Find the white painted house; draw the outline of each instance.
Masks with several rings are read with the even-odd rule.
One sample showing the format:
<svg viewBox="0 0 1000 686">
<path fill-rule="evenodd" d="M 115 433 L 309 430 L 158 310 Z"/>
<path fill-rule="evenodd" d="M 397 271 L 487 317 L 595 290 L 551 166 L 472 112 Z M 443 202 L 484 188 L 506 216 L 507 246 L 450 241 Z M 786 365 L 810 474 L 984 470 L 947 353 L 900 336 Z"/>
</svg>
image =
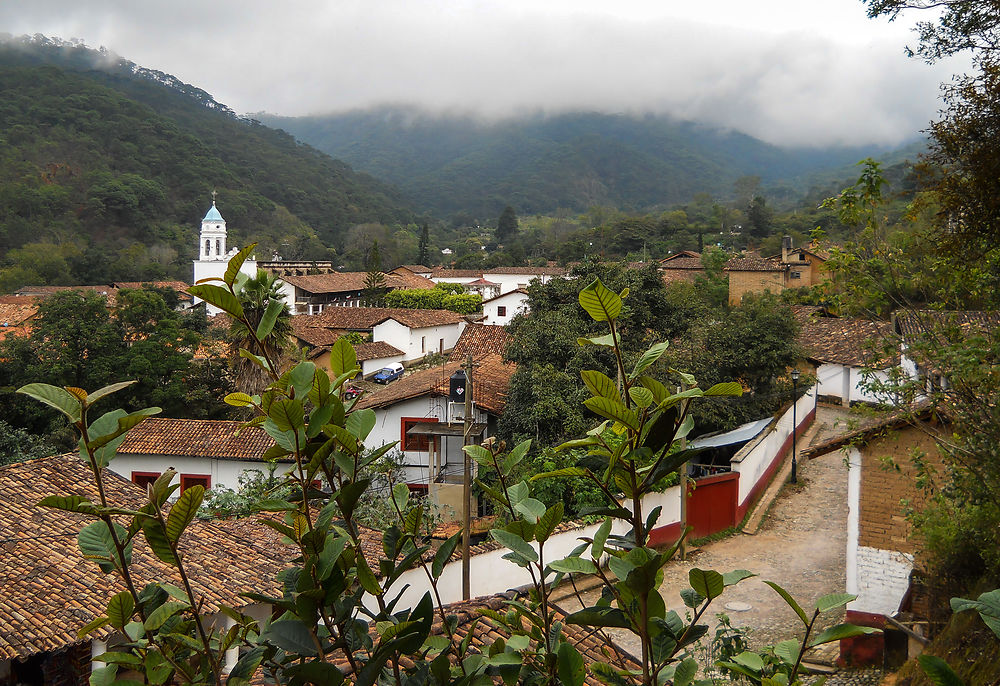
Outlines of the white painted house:
<svg viewBox="0 0 1000 686">
<path fill-rule="evenodd" d="M 483 271 L 483 277 L 500 285 L 500 291 L 501 295 L 520 289 L 526 288 L 533 280 L 537 279 L 544 284 L 555 278 L 568 278 L 569 270 L 564 267 L 499 267 Z"/>
<path fill-rule="evenodd" d="M 240 251 L 235 247 L 227 251 L 227 229 L 226 222 L 217 208 L 213 193 L 213 203 L 202 221 L 198 249 L 198 259 L 193 261 L 193 278 L 195 283 L 205 278 L 222 278 L 228 266 L 228 261 Z M 242 265 L 240 271 L 250 276 L 257 276 L 257 260 L 251 255 Z M 220 314 L 221 310 L 210 304 L 205 304 L 210 315 Z M 201 300 L 194 297 L 193 304 L 198 304 Z"/>
<path fill-rule="evenodd" d="M 247 470 L 258 470 L 266 474 L 269 466 L 262 456 L 275 442 L 259 427 L 246 427 L 238 421 L 181 419 L 150 417 L 131 430 L 119 448 L 117 456 L 111 463 L 111 470 L 139 485 L 144 485 L 153 481 L 170 466 L 178 472 L 181 491 L 192 485 L 201 485 L 207 489 L 223 486 L 234 489 L 239 488 L 239 476 Z M 282 474 L 293 466 L 292 460 L 278 461 L 275 473 Z"/>
<path fill-rule="evenodd" d="M 328 307 L 319 315 L 298 315 L 293 318 L 293 327 L 298 338 L 304 340 L 302 332 L 311 329 L 325 329 L 332 340 L 342 333 L 355 332 L 370 334 L 373 343 L 385 343 L 401 353 L 403 363 L 416 361 L 432 353 L 447 353 L 455 346 L 467 322 L 462 315 L 449 311 L 394 308 L 346 307 Z"/>
<path fill-rule="evenodd" d="M 858 318 L 826 317 L 803 313 L 801 307 L 798 312 L 801 325 L 798 341 L 808 359 L 815 365 L 819 395 L 828 400 L 833 400 L 845 406 L 855 403 L 893 404 L 893 398 L 868 388 L 868 384 L 875 379 L 885 382 L 899 361 L 893 357 L 887 357 L 876 352 L 890 339 L 891 323 Z"/>
<path fill-rule="evenodd" d="M 529 311 L 528 302 L 528 293 L 522 289 L 517 289 L 484 301 L 483 304 L 484 324 L 503 326 L 507 324 L 518 314 L 524 314 Z"/>
</svg>

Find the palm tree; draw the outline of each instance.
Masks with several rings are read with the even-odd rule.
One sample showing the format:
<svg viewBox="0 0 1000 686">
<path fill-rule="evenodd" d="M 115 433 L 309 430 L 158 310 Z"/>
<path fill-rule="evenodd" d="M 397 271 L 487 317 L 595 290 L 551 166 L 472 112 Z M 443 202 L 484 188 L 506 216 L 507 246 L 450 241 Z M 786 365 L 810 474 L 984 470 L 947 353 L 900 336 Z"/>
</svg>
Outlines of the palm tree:
<svg viewBox="0 0 1000 686">
<path fill-rule="evenodd" d="M 262 392 L 270 382 L 267 373 L 252 361 L 239 355 L 239 349 L 245 349 L 254 354 L 266 358 L 276 369 L 280 369 L 287 355 L 292 330 L 288 305 L 284 304 L 270 333 L 259 344 L 243 321 L 234 320 L 230 326 L 228 336 L 232 354 L 237 386 L 243 392 L 254 394 Z M 280 290 L 280 282 L 273 274 L 259 269 L 257 275 L 246 280 L 237 294 L 248 323 L 256 330 L 269 304 L 274 301 L 284 301 L 284 295 Z"/>
</svg>

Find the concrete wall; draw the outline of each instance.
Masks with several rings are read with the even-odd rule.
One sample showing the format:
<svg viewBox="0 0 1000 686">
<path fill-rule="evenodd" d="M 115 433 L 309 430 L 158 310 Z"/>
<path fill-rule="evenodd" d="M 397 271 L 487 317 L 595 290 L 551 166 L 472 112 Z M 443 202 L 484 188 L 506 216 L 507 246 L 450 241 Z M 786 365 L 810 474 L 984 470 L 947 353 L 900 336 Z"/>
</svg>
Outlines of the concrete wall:
<svg viewBox="0 0 1000 686">
<path fill-rule="evenodd" d="M 739 472 L 740 477 L 738 496 L 738 515 L 741 519 L 766 486 L 777 469 L 783 458 L 791 448 L 793 420 L 793 410 L 790 405 L 785 412 L 774 420 L 770 426 L 759 436 L 741 449 L 732 460 L 733 470 Z M 797 436 L 801 436 L 814 419 L 817 393 L 815 386 L 806 391 L 796 402 L 794 414 L 798 425 L 796 430 Z"/>
</svg>

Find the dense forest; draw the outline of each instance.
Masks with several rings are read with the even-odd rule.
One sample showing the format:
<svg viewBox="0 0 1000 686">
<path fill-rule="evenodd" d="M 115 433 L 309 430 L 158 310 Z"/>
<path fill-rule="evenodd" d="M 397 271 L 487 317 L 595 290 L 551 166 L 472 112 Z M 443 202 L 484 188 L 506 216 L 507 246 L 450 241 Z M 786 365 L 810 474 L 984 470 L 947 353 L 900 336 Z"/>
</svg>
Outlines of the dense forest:
<svg viewBox="0 0 1000 686">
<path fill-rule="evenodd" d="M 93 283 L 173 277 L 189 279 L 192 247 L 213 188 L 219 192 L 219 205 L 228 222 L 233 246 L 259 240 L 263 257 L 276 253 L 287 259 L 331 259 L 343 245 L 349 227 L 366 222 L 406 222 L 412 217 L 392 188 L 255 121 L 238 117 L 206 93 L 166 75 L 79 45 L 39 37 L 0 42 L 0 253 L 5 259 L 0 274 L 0 291 L 7 292 L 25 283 Z"/>
<path fill-rule="evenodd" d="M 303 141 L 401 188 L 415 208 L 443 215 L 465 212 L 494 218 L 509 203 L 521 214 L 549 214 L 561 209 L 579 212 L 597 204 L 634 212 L 663 208 L 688 201 L 698 193 L 728 191 L 740 176 L 759 175 L 770 196 L 788 207 L 814 184 L 846 179 L 850 165 L 869 155 L 895 161 L 920 151 L 920 142 L 896 152 L 870 147 L 815 148 L 780 148 L 736 131 L 719 129 L 657 115 L 634 116 L 593 113 L 570 113 L 550 116 L 538 115 L 491 122 L 469 116 L 435 115 L 404 107 L 385 107 L 319 116 L 291 118 L 257 114 L 261 122 L 286 130 Z"/>
</svg>

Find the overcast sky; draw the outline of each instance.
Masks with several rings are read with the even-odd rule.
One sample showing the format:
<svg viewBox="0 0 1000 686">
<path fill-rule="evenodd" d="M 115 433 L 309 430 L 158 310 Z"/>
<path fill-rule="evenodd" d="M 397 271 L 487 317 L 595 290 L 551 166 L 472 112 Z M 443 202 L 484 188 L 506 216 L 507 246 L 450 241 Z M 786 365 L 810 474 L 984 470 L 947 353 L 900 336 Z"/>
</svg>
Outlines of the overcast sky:
<svg viewBox="0 0 1000 686">
<path fill-rule="evenodd" d="M 664 112 L 689 119 L 731 127 L 779 144 L 896 144 L 925 128 L 938 109 L 938 84 L 966 66 L 961 60 L 930 66 L 902 54 L 916 15 L 894 23 L 868 19 L 859 0 L 351 0 L 0 0 L 0 32 L 83 39 L 89 46 L 103 46 L 141 65 L 173 74 L 242 113 L 264 111 L 285 115 L 319 113 L 380 104 L 417 104 L 433 110 L 474 112 L 497 117 L 522 111 L 584 109 L 612 112 Z"/>
</svg>

